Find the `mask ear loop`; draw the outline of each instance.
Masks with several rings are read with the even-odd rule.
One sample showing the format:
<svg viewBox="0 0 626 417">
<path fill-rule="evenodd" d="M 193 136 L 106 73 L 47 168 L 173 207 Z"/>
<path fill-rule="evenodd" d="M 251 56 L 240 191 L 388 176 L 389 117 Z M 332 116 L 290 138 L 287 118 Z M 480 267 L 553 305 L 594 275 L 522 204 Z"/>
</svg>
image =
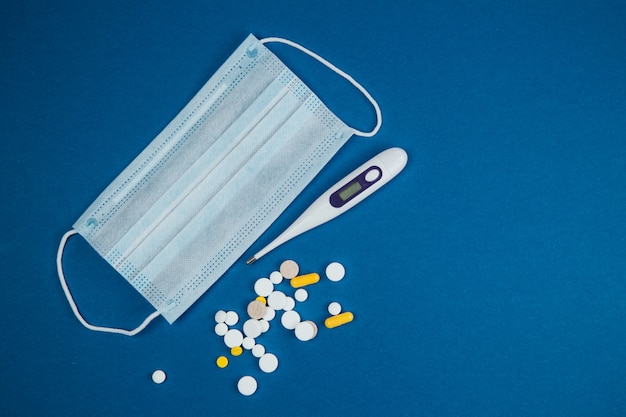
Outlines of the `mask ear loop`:
<svg viewBox="0 0 626 417">
<path fill-rule="evenodd" d="M 80 313 L 67 284 L 62 265 L 62 257 L 67 240 L 73 235 L 79 233 L 75 230 L 70 230 L 64 234 L 59 245 L 57 256 L 57 271 L 62 288 L 74 314 L 81 324 L 89 330 L 110 333 L 120 334 L 128 336 L 133 336 L 144 330 L 147 325 L 153 320 L 161 314 L 157 311 L 156 311 L 148 316 L 138 327 L 132 330 L 127 330 L 115 328 L 96 326 L 87 322 Z"/>
<path fill-rule="evenodd" d="M 352 128 L 356 135 L 364 137 L 372 137 L 378 132 L 382 124 L 382 114 L 379 106 L 376 101 L 366 89 L 351 76 L 314 52 L 292 41 L 283 38 L 275 37 L 268 37 L 260 40 L 261 44 L 272 43 L 272 42 L 285 44 L 297 49 L 315 59 L 339 75 L 344 78 L 360 91 L 373 106 L 376 114 L 377 123 L 371 131 L 365 132 Z"/>
</svg>

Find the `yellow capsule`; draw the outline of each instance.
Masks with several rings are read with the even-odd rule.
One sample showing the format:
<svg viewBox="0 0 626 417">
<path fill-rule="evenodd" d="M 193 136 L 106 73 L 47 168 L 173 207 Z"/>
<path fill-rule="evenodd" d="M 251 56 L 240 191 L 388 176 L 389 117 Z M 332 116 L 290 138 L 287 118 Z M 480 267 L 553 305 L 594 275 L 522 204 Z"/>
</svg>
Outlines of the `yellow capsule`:
<svg viewBox="0 0 626 417">
<path fill-rule="evenodd" d="M 219 356 L 216 361 L 217 366 L 220 368 L 225 368 L 228 364 L 228 358 L 224 356 Z"/>
<path fill-rule="evenodd" d="M 293 288 L 298 288 L 313 284 L 319 282 L 320 278 L 319 274 L 315 273 L 309 273 L 309 274 L 297 276 L 291 279 L 290 283 Z"/>
<path fill-rule="evenodd" d="M 345 312 L 343 313 L 329 317 L 325 321 L 325 326 L 330 329 L 330 328 L 334 328 L 350 322 L 355 318 L 351 312 Z"/>
<path fill-rule="evenodd" d="M 231 354 L 234 356 L 238 356 L 242 354 L 243 352 L 243 350 L 241 346 L 236 346 L 232 348 L 231 349 Z"/>
<path fill-rule="evenodd" d="M 267 305 L 267 301 L 265 297 L 261 296 L 259 296 L 255 299 L 258 301 L 259 301 L 265 305 Z"/>
</svg>

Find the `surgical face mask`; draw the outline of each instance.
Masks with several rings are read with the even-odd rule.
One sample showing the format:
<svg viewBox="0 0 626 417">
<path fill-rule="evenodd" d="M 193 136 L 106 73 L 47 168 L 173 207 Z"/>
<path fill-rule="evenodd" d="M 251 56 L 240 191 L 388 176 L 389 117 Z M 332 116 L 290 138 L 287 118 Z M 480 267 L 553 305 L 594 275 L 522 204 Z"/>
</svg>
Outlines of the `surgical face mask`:
<svg viewBox="0 0 626 417">
<path fill-rule="evenodd" d="M 172 324 L 229 268 L 276 219 L 352 135 L 372 136 L 379 130 L 382 121 L 379 107 L 369 93 L 348 75 L 314 53 L 290 41 L 278 38 L 259 40 L 250 34 L 245 40 L 173 120 L 104 191 L 88 208 L 61 240 L 57 257 L 58 274 L 64 291 L 77 318 L 89 329 L 132 335 L 140 331 L 159 314 Z M 77 232 L 156 309 L 138 328 L 129 330 L 91 325 L 82 318 L 67 286 L 62 266 L 62 254 L 68 238 Z M 373 131 L 364 132 L 351 128 L 330 111 L 310 89 L 264 45 L 271 42 L 281 42 L 292 46 L 310 55 L 348 80 L 370 100 L 376 110 L 377 122 Z"/>
</svg>

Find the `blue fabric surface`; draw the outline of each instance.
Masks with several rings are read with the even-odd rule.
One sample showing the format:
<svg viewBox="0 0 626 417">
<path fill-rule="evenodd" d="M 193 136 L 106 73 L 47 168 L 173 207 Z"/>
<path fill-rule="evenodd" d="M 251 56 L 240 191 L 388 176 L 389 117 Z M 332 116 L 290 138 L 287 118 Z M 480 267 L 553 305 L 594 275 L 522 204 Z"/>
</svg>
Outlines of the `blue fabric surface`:
<svg viewBox="0 0 626 417">
<path fill-rule="evenodd" d="M 0 416 L 194 416 L 261 415 L 284 416 L 622 416 L 626 414 L 626 81 L 626 6 L 618 1 L 502 2 L 346 2 L 250 2 L 235 2 L 13 2 L 0 11 L 0 121 L 2 128 L 0 270 L 4 286 L 3 331 L 0 340 Z M 372 139 L 353 138 L 256 244 L 174 326 L 159 318 L 136 338 L 88 332 L 74 318 L 56 278 L 55 258 L 59 238 L 94 199 L 184 105 L 250 32 L 259 37 L 283 36 L 313 49 L 360 81 L 380 103 L 384 120 L 382 130 Z M 269 333 L 258 340 L 281 361 L 275 374 L 263 374 L 249 351 L 219 370 L 214 359 L 229 352 L 213 330 L 216 310 L 237 310 L 243 317 L 256 279 L 268 274 L 285 259 L 297 259 L 304 272 L 320 272 L 332 261 L 341 261 L 348 271 L 344 281 L 316 283 L 300 311 L 321 326 L 316 339 L 301 343 L 275 319 Z M 404 147 L 410 158 L 404 173 L 349 213 L 280 247 L 249 267 L 243 262 L 286 228 L 319 194 L 368 158 L 391 146 Z M 64 260 L 69 284 L 85 317 L 98 324 L 131 328 L 151 312 L 151 306 L 78 236 L 69 241 Z M 270 47 L 345 121 L 365 131 L 374 125 L 374 112 L 357 91 L 319 64 L 282 44 Z M 330 331 L 321 325 L 330 301 L 338 301 L 356 316 L 354 322 Z M 242 397 L 235 388 L 239 376 L 254 375 L 260 387 L 252 397 Z M 159 367 L 169 375 L 164 385 L 153 384 L 149 375 Z"/>
</svg>

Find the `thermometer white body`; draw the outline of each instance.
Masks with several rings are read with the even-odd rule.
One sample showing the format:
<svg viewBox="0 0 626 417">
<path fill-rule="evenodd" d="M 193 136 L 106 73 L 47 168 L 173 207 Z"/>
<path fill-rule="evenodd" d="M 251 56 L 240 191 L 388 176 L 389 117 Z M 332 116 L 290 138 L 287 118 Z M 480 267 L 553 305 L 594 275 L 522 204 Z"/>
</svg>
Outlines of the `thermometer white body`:
<svg viewBox="0 0 626 417">
<path fill-rule="evenodd" d="M 394 147 L 380 153 L 353 171 L 320 196 L 292 225 L 273 241 L 245 263 L 249 265 L 283 243 L 342 214 L 372 194 L 397 175 L 405 166 L 409 158 L 403 149 Z"/>
</svg>

